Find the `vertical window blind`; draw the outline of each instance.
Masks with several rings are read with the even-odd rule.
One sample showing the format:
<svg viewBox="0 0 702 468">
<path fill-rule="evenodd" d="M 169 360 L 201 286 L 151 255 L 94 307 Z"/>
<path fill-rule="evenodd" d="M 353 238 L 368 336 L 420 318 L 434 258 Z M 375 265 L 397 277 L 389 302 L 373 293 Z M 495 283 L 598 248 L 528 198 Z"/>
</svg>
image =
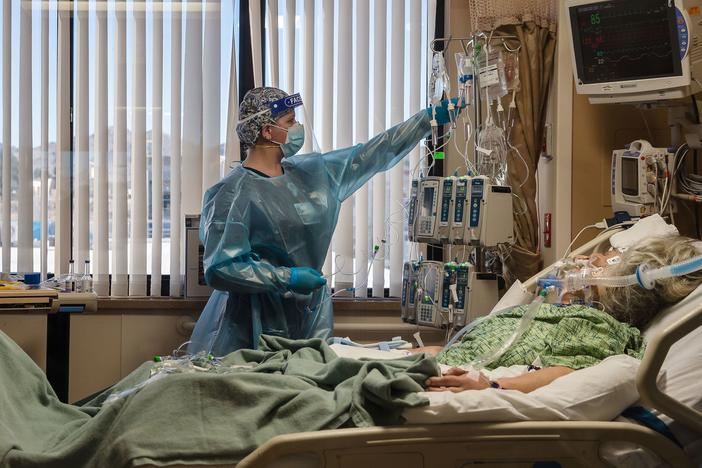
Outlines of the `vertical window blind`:
<svg viewBox="0 0 702 468">
<path fill-rule="evenodd" d="M 429 42 L 433 38 L 436 7 L 436 0 L 266 0 L 264 84 L 279 87 L 289 93 L 301 92 L 309 121 L 302 123 L 313 128 L 322 153 L 365 142 L 375 135 L 403 121 L 425 106 Z M 353 287 L 357 297 L 366 297 L 368 288 L 372 288 L 372 295 L 382 297 L 387 287 L 391 296 L 400 296 L 402 266 L 409 253 L 406 231 L 406 200 L 409 187 L 411 170 L 419 164 L 422 151 L 418 146 L 408 158 L 387 173 L 377 175 L 343 204 L 331 249 L 324 267 L 324 274 L 333 274 L 332 283 L 337 291 Z M 381 248 L 373 255 L 375 244 Z"/>
<path fill-rule="evenodd" d="M 235 130 L 242 87 L 238 80 L 239 14 L 248 15 L 250 39 L 253 85 L 277 86 L 288 92 L 301 92 L 308 111 L 304 124 L 314 129 L 322 152 L 363 142 L 425 107 L 429 41 L 433 36 L 436 0 L 252 0 L 247 2 L 215 0 L 9 0 L 2 2 L 2 61 L 0 231 L 2 272 L 42 271 L 43 276 L 66 273 L 71 258 L 80 272 L 86 259 L 91 261 L 95 289 L 99 295 L 181 295 L 184 266 L 184 215 L 200 213 L 203 192 L 240 160 L 240 146 Z M 389 286 L 391 296 L 400 294 L 402 263 L 409 253 L 404 205 L 412 169 L 422 160 L 422 149 L 417 147 L 405 161 L 386 174 L 378 174 L 343 205 L 336 233 L 324 268 L 337 290 L 354 287 L 356 296 L 365 297 L 367 288 L 380 297 Z M 162 275 L 170 275 L 169 289 L 163 288 Z M 306 142 L 303 152 L 312 150 L 311 142 Z M 374 257 L 373 245 L 381 246 Z"/>
<path fill-rule="evenodd" d="M 240 1 L 200 0 L 6 0 L 1 4 L 2 74 L 2 108 L 0 244 L 2 272 L 42 271 L 43 276 L 66 273 L 72 258 L 79 273 L 87 259 L 91 261 L 95 289 L 99 295 L 161 295 L 163 275 L 170 275 L 170 295 L 182 295 L 184 215 L 199 213 L 203 190 L 217 181 L 239 156 L 239 145 L 231 124 L 238 119 L 238 90 L 236 62 Z"/>
</svg>

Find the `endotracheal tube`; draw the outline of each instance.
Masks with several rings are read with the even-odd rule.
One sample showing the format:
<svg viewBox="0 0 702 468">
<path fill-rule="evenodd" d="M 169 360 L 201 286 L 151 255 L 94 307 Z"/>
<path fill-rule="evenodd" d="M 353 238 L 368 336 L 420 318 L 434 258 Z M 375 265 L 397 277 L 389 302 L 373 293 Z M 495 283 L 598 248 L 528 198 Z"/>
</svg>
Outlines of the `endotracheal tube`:
<svg viewBox="0 0 702 468">
<path fill-rule="evenodd" d="M 624 276 L 597 276 L 602 272 L 595 269 L 588 269 L 584 272 L 572 272 L 565 275 L 561 278 L 543 278 L 538 281 L 539 286 L 552 286 L 558 288 L 562 293 L 578 291 L 590 286 L 617 287 L 624 287 L 636 285 L 648 289 L 653 289 L 657 281 L 668 278 L 686 275 L 702 269 L 702 256 L 698 256 L 675 264 L 656 268 L 652 268 L 645 264 L 639 265 L 634 273 Z"/>
</svg>

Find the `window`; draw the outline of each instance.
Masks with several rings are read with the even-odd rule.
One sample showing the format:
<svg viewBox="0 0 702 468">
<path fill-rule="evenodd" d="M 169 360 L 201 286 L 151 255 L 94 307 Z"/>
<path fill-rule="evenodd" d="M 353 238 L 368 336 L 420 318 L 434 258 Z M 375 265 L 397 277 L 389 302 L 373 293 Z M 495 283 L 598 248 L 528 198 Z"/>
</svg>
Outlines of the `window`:
<svg viewBox="0 0 702 468">
<path fill-rule="evenodd" d="M 240 44 L 246 44 L 247 78 L 251 68 L 254 85 L 266 84 L 301 92 L 310 109 L 317 140 L 325 151 L 363 142 L 425 107 L 428 54 L 435 16 L 434 0 L 253 0 L 243 5 L 249 13 L 246 29 L 239 29 L 240 0 L 114 0 L 32 1 L 10 0 L 2 2 L 0 29 L 2 52 L 0 220 L 2 272 L 41 271 L 44 275 L 66 273 L 70 258 L 80 267 L 88 259 L 99 295 L 160 295 L 162 275 L 170 275 L 170 295 L 181 295 L 185 215 L 200 213 L 203 191 L 218 180 L 240 156 L 232 123 L 238 118 Z M 419 147 L 397 168 L 376 178 L 345 205 L 325 270 L 333 274 L 336 288 L 353 286 L 364 297 L 370 271 L 374 295 L 381 295 L 389 285 L 391 295 L 399 295 L 403 260 L 409 256 L 404 205 L 411 173 L 423 158 Z M 382 247 L 376 257 L 372 254 L 375 243 Z"/>
<path fill-rule="evenodd" d="M 239 151 L 226 155 L 230 89 L 238 93 L 236 69 L 231 73 L 238 53 L 239 1 L 138 1 L 77 0 L 72 2 L 8 0 L 2 3 L 2 115 L 1 211 L 2 271 L 65 273 L 71 257 L 80 265 L 89 258 L 100 294 L 107 294 L 112 279 L 112 294 L 146 294 L 146 277 L 154 272 L 169 275 L 176 269 L 174 294 L 179 294 L 184 214 L 198 213 L 203 189 L 220 179 Z M 152 295 L 160 294 L 159 279 L 152 278 Z M 173 238 L 181 247 L 171 253 Z"/>
</svg>

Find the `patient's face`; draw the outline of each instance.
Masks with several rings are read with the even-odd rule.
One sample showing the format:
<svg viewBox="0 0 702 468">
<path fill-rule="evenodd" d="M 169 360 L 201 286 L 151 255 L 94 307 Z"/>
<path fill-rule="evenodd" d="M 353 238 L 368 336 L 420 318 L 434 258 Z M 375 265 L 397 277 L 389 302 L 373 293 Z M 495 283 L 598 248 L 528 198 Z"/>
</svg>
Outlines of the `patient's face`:
<svg viewBox="0 0 702 468">
<path fill-rule="evenodd" d="M 596 268 L 597 270 L 592 272 L 593 275 L 600 276 L 604 276 L 607 268 L 619 263 L 620 252 L 613 250 L 602 253 L 595 253 L 589 256 L 579 255 L 581 256 L 575 256 L 574 260 L 583 268 L 586 264 L 590 268 Z M 572 303 L 575 299 L 584 300 L 585 291 L 577 291 L 572 293 L 566 293 L 559 298 L 559 302 L 564 303 Z M 599 286 L 592 288 L 589 300 L 596 301 L 599 299 Z"/>
<path fill-rule="evenodd" d="M 576 256 L 575 259 L 578 260 L 588 260 L 592 266 L 597 267 L 606 268 L 613 265 L 617 263 L 621 254 L 616 250 L 612 250 L 602 253 L 594 253 L 589 256 Z"/>
</svg>

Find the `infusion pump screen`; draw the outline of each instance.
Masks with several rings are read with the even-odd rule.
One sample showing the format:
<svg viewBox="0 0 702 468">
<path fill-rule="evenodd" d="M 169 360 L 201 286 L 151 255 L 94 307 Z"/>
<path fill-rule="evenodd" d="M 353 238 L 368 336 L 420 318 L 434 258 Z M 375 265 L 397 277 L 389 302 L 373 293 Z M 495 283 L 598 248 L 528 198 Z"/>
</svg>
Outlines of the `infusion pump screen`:
<svg viewBox="0 0 702 468">
<path fill-rule="evenodd" d="M 638 157 L 622 157 L 621 161 L 622 165 L 621 172 L 621 189 L 623 194 L 633 196 L 639 195 L 639 178 L 638 174 L 639 164 Z"/>
<path fill-rule="evenodd" d="M 433 214 L 434 204 L 434 193 L 435 189 L 432 187 L 428 187 L 424 189 L 423 204 L 421 214 L 422 217 L 431 217 L 434 213 Z"/>
<path fill-rule="evenodd" d="M 616 0 L 583 5 L 570 8 L 570 14 L 579 79 L 586 84 L 634 80 L 670 76 L 678 76 L 682 74 L 680 51 L 678 41 L 676 11 L 674 5 L 669 6 L 669 0 Z"/>
</svg>

